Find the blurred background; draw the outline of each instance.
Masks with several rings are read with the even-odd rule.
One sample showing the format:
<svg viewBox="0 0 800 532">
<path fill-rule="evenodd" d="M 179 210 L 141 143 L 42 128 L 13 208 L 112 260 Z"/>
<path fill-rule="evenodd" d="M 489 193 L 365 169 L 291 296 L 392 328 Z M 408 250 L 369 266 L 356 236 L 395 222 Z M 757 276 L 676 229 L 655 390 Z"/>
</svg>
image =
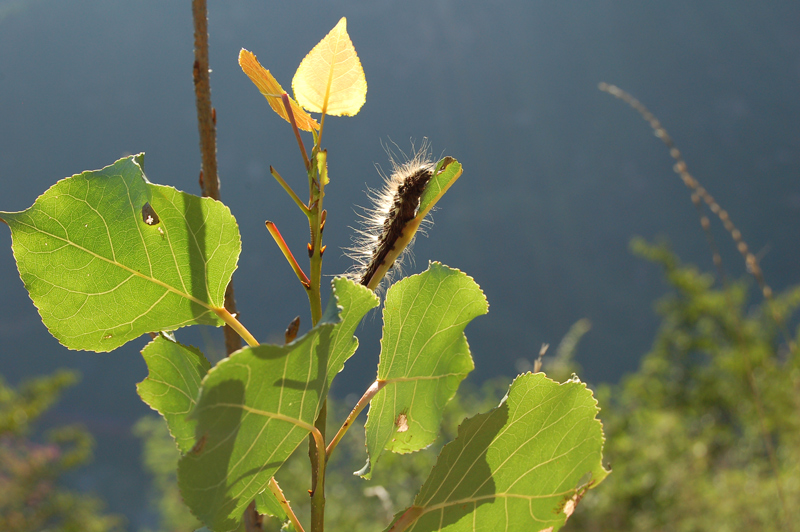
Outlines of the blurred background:
<svg viewBox="0 0 800 532">
<path fill-rule="evenodd" d="M 800 258 L 800 3 L 794 1 L 542 2 L 496 0 L 490 3 L 446 0 L 302 1 L 229 0 L 209 3 L 212 102 L 216 109 L 221 196 L 239 221 L 244 247 L 234 279 L 242 322 L 263 341 L 278 337 L 297 314 L 305 331 L 310 321 L 305 294 L 263 225 L 266 218 L 275 222 L 298 257 L 308 239 L 305 221 L 268 173 L 270 164 L 300 191 L 305 178 L 291 128 L 274 114 L 236 62 L 241 47 L 251 50 L 287 90 L 301 58 L 343 17 L 368 79 L 367 103 L 356 117 L 325 120 L 331 184 L 326 189 L 327 222 L 324 273 L 335 276 L 352 266 L 340 249 L 348 246 L 367 188 L 380 186 L 378 167 L 390 171 L 385 144 L 408 153 L 428 137 L 434 155 L 452 155 L 464 165 L 464 175 L 439 204 L 429 236 L 417 239 L 408 273 L 421 272 L 432 259 L 463 270 L 481 285 L 491 305 L 489 314 L 474 321 L 466 331 L 477 367 L 472 381 L 517 373 L 520 359 L 534 359 L 542 343 L 558 343 L 576 321 L 586 317 L 592 324 L 576 357 L 583 381 L 613 383 L 635 368 L 652 343 L 659 322 L 651 303 L 666 290 L 660 269 L 629 254 L 630 238 L 666 236 L 682 259 L 711 270 L 711 255 L 687 190 L 673 172 L 669 154 L 644 121 L 624 104 L 597 89 L 598 81 L 616 84 L 643 101 L 660 119 L 684 154 L 690 170 L 731 215 L 777 292 L 798 281 Z M 192 79 L 193 44 L 190 2 L 95 0 L 0 0 L 0 210 L 22 211 L 58 179 L 143 151 L 149 180 L 197 194 L 200 160 Z M 0 230 L 0 371 L 10 384 L 63 367 L 79 370 L 83 377 L 43 419 L 42 427 L 80 421 L 98 440 L 93 464 L 67 477 L 72 486 L 101 493 L 112 511 L 126 515 L 131 530 L 149 523 L 140 445 L 130 428 L 151 410 L 136 396 L 135 385 L 147 375 L 139 352 L 145 337 L 108 354 L 67 351 L 47 333 L 19 280 L 6 230 Z M 338 397 L 361 393 L 375 376 L 381 319 L 376 312 L 357 331 L 362 346 L 333 388 Z M 221 330 L 179 330 L 178 339 L 201 347 L 213 361 L 222 356 Z M 728 235 L 711 220 L 726 266 L 737 277 L 744 266 Z"/>
</svg>

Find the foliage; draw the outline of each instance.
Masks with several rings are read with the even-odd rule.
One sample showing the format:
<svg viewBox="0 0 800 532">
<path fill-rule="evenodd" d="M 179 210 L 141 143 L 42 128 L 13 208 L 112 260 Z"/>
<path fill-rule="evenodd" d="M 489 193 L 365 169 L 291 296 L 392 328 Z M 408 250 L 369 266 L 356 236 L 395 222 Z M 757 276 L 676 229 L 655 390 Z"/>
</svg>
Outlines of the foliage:
<svg viewBox="0 0 800 532">
<path fill-rule="evenodd" d="M 143 461 L 145 469 L 152 477 L 151 489 L 149 494 L 150 502 L 158 514 L 159 522 L 158 532 L 178 532 L 197 529 L 203 525 L 194 517 L 183 502 L 177 484 L 177 464 L 181 455 L 175 444 L 175 440 L 170 434 L 166 424 L 156 417 L 149 416 L 141 419 L 135 425 L 134 434 L 142 440 L 143 446 Z M 153 532 L 146 529 L 140 532 Z"/>
<path fill-rule="evenodd" d="M 94 497 L 64 489 L 58 485 L 59 478 L 66 473 L 90 461 L 94 442 L 89 433 L 77 426 L 65 426 L 50 431 L 46 443 L 36 443 L 30 439 L 34 422 L 56 402 L 62 390 L 77 382 L 77 373 L 61 370 L 49 376 L 32 379 L 23 383 L 16 389 L 9 386 L 0 378 L 0 530 L 38 531 L 47 530 L 70 532 L 111 532 L 122 530 L 122 517 L 103 513 L 103 503 Z"/>
<path fill-rule="evenodd" d="M 792 340 L 774 318 L 787 324 L 800 305 L 800 286 L 788 289 L 770 304 L 748 305 L 748 283 L 738 281 L 726 288 L 715 288 L 713 276 L 681 264 L 665 245 L 650 245 L 638 240 L 633 242 L 634 252 L 662 266 L 672 292 L 657 304 L 662 323 L 651 351 L 643 358 L 640 369 L 617 386 L 602 386 L 597 393 L 604 405 L 605 452 L 614 472 L 600 493 L 589 493 L 573 519 L 574 530 L 684 531 L 705 530 L 731 531 L 782 530 L 792 515 L 783 516 L 781 493 L 791 514 L 800 498 L 800 359 L 797 348 L 800 330 Z M 777 478 L 762 436 L 762 423 L 776 452 Z"/>
<path fill-rule="evenodd" d="M 363 415 L 355 420 L 348 437 L 342 441 L 327 468 L 326 512 L 330 530 L 345 530 L 353 532 L 374 532 L 391 521 L 395 513 L 412 504 L 416 492 L 431 470 L 444 441 L 452 440 L 457 435 L 457 427 L 464 418 L 489 410 L 499 402 L 508 388 L 508 381 L 505 377 L 484 382 L 479 388 L 467 380 L 461 384 L 460 391 L 444 409 L 440 436 L 427 451 L 403 455 L 390 453 L 382 457 L 381 465 L 368 482 L 352 473 L 364 464 L 365 437 Z M 157 532 L 175 532 L 186 529 L 193 517 L 182 501 L 177 483 L 176 469 L 180 454 L 164 423 L 153 417 L 148 416 L 137 423 L 136 433 L 143 441 L 145 467 L 153 477 L 151 500 L 162 520 Z M 279 470 L 288 479 L 310 479 L 310 466 L 306 449 L 300 447 Z M 308 497 L 309 481 L 298 480 L 281 485 L 289 501 L 302 501 Z M 350 411 L 345 401 L 328 398 L 329 418 L 340 424 Z M 309 519 L 308 506 L 302 505 L 295 509 L 302 521 Z M 280 526 L 275 520 L 264 523 L 264 529 L 277 531 Z"/>
<path fill-rule="evenodd" d="M 309 276 L 303 271 L 273 222 L 265 224 L 309 296 L 311 328 L 298 337 L 297 325 L 287 330 L 285 345 L 260 344 L 224 303 L 241 250 L 240 232 L 232 213 L 222 203 L 151 183 L 145 176 L 143 154 L 123 158 L 101 170 L 87 171 L 59 181 L 22 212 L 0 214 L 11 230 L 13 249 L 20 275 L 50 332 L 66 347 L 104 352 L 149 332 L 153 339 L 142 352 L 150 374 L 137 388 L 143 400 L 162 415 L 180 453 L 176 474 L 181 496 L 195 517 L 215 532 L 257 528 L 255 510 L 303 529 L 275 477 L 302 442 L 309 441 L 310 477 L 310 531 L 323 531 L 327 464 L 359 413 L 370 404 L 365 430 L 369 461 L 362 473 L 369 478 L 383 452 L 411 453 L 433 444 L 443 420 L 442 412 L 474 365 L 463 329 L 489 308 L 479 284 L 459 270 L 432 261 L 422 274 L 410 276 L 388 289 L 383 307 L 383 335 L 377 376 L 332 438 L 327 433 L 327 398 L 331 383 L 359 346 L 353 334 L 364 315 L 381 302 L 373 291 L 404 248 L 409 245 L 427 214 L 462 174 L 461 164 L 451 157 L 422 166 L 412 184 L 399 183 L 378 241 L 384 248 L 373 255 L 375 275 L 359 284 L 345 276 L 333 279 L 327 308 L 323 311 L 322 261 L 325 187 L 334 185 L 321 144 L 326 114 L 349 116 L 357 113 L 366 100 L 366 80 L 343 19 L 302 61 L 293 80 L 294 101 L 248 51 L 240 52 L 240 65 L 279 115 L 290 123 L 300 148 L 310 193 L 307 204 L 275 170 L 271 172 L 309 222 Z M 601 464 L 603 436 L 595 398 L 576 377 L 560 385 L 541 374 L 518 375 L 496 408 L 463 421 L 454 440 L 445 446 L 415 499 L 397 513 L 390 530 L 465 530 L 474 526 L 556 530 L 563 526 L 579 500 L 608 474 Z M 178 343 L 173 331 L 192 324 L 226 325 L 249 344 L 212 366 L 198 349 Z M 311 132 L 313 145 L 309 155 L 300 135 L 301 123 Z M 152 452 L 152 466 L 165 483 L 161 459 Z M 139 430 L 151 442 L 158 437 L 145 423 Z M 307 111 L 321 113 L 318 127 Z"/>
</svg>

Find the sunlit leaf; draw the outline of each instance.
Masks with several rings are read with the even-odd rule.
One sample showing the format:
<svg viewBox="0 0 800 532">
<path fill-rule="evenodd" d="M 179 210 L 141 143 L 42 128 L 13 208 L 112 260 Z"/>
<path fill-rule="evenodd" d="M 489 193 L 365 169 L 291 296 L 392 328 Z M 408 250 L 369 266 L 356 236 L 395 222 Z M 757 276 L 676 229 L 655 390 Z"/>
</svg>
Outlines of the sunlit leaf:
<svg viewBox="0 0 800 532">
<path fill-rule="evenodd" d="M 344 16 L 331 31 L 311 51 L 302 61 L 292 81 L 292 86 L 297 102 L 309 111 L 338 116 L 351 116 L 357 114 L 365 102 L 367 86 L 363 69 L 346 29 L 346 20 Z"/>
<path fill-rule="evenodd" d="M 307 438 L 328 388 L 329 382 L 341 370 L 346 359 L 353 354 L 357 345 L 353 332 L 363 316 L 379 302 L 372 292 L 350 280 L 339 278 L 333 280 L 332 299 L 320 323 L 304 336 L 285 346 L 264 345 L 245 348 L 224 360 L 211 370 L 203 382 L 197 406 L 190 417 L 197 420 L 197 442 L 193 450 L 184 456 L 179 464 L 179 483 L 184 500 L 193 512 L 216 532 L 234 530 L 247 504 L 255 497 L 260 510 L 279 516 L 277 502 L 268 488 L 269 480 L 299 444 Z"/>
<path fill-rule="evenodd" d="M 235 269 L 241 247 L 238 227 L 228 208 L 218 201 L 186 194 L 173 188 L 149 183 L 143 175 L 141 154 L 124 158 L 101 170 L 89 171 L 61 180 L 39 197 L 31 207 L 19 213 L 0 212 L 0 216 L 11 228 L 14 253 L 22 280 L 48 329 L 63 344 L 72 349 L 109 351 L 147 332 L 173 330 L 191 324 L 223 325 L 214 310 L 223 307 L 225 290 Z"/>
<path fill-rule="evenodd" d="M 197 420 L 197 442 L 192 450 L 181 458 L 178 469 L 179 486 L 184 500 L 194 514 L 216 532 L 226 532 L 235 530 L 247 505 L 260 493 L 268 488 L 269 480 L 300 443 L 305 441 L 312 428 L 327 386 L 325 370 L 334 324 L 324 323 L 287 346 L 264 345 L 244 348 L 218 363 L 204 378 L 197 406 L 191 416 Z"/>
<path fill-rule="evenodd" d="M 386 530 L 415 532 L 497 530 L 554 531 L 561 528 L 584 494 L 603 480 L 608 473 L 601 464 L 604 439 L 600 421 L 596 419 L 598 408 L 590 390 L 577 379 L 558 384 L 541 373 L 528 373 L 517 378 L 512 384 L 506 397 L 495 410 L 466 419 L 459 429 L 457 438 L 443 448 L 436 464 L 410 508 L 397 514 L 394 523 Z"/>
<path fill-rule="evenodd" d="M 148 377 L 137 385 L 137 391 L 144 402 L 160 413 L 165 418 L 170 432 L 182 453 L 188 452 L 195 444 L 195 421 L 187 419 L 187 415 L 196 402 L 201 381 L 211 367 L 209 362 L 199 350 L 159 336 L 141 351 L 149 371 Z"/>
<path fill-rule="evenodd" d="M 328 365 L 328 386 L 334 378 L 343 369 L 345 361 L 354 354 L 358 346 L 358 339 L 353 335 L 356 328 L 365 314 L 380 303 L 379 298 L 369 289 L 349 279 L 339 277 L 332 281 L 333 288 L 331 301 L 325 315 L 329 315 L 337 309 L 342 321 L 336 328 L 333 337 Z"/>
<path fill-rule="evenodd" d="M 417 218 L 424 218 L 430 211 L 433 207 L 462 174 L 462 165 L 452 157 L 446 157 L 437 163 L 435 172 L 425 189 L 420 201 Z"/>
<path fill-rule="evenodd" d="M 282 100 L 282 96 L 285 92 L 269 71 L 262 66 L 252 52 L 242 49 L 239 54 L 239 63 L 242 69 L 265 97 L 273 110 L 285 120 L 290 121 L 286 109 Z M 302 130 L 311 131 L 319 128 L 319 124 L 301 107 L 290 97 L 290 105 L 297 127 Z"/>
<path fill-rule="evenodd" d="M 365 429 L 369 461 L 362 474 L 368 478 L 383 449 L 399 453 L 413 452 L 430 445 L 438 435 L 444 406 L 452 399 L 460 383 L 474 367 L 463 330 L 472 319 L 488 312 L 488 304 L 483 293 L 473 279 L 458 270 L 433 262 L 425 272 L 404 279 L 391 287 L 386 296 L 382 345 L 377 378 L 388 382 L 371 402 Z"/>
<path fill-rule="evenodd" d="M 255 498 L 257 512 L 262 515 L 268 515 L 277 518 L 280 522 L 285 522 L 288 517 L 284 509 L 281 505 L 278 500 L 269 489 L 267 489 L 258 494 Z"/>
</svg>

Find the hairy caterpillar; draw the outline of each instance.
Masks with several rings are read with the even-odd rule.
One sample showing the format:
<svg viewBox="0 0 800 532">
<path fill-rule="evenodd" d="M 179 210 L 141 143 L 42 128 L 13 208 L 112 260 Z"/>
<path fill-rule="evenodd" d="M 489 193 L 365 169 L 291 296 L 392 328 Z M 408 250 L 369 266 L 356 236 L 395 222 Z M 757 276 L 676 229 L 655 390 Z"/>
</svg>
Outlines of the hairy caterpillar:
<svg viewBox="0 0 800 532">
<path fill-rule="evenodd" d="M 417 216 L 421 197 L 435 170 L 435 164 L 432 160 L 427 142 L 423 142 L 420 150 L 404 163 L 398 163 L 393 154 L 389 153 L 392 166 L 392 174 L 384 179 L 383 187 L 378 191 L 370 191 L 369 195 L 373 204 L 373 208 L 366 208 L 361 221 L 361 229 L 357 229 L 353 247 L 346 249 L 347 255 L 354 259 L 357 264 L 349 274 L 351 278 L 373 290 L 379 287 L 382 280 L 410 248 L 416 231 L 419 224 L 410 224 Z"/>
</svg>

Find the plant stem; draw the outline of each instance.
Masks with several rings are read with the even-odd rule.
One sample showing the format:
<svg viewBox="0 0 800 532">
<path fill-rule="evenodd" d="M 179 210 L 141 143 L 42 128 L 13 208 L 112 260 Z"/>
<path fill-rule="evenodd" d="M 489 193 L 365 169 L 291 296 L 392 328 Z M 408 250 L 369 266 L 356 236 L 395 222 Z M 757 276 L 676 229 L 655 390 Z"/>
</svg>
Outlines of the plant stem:
<svg viewBox="0 0 800 532">
<path fill-rule="evenodd" d="M 297 141 L 300 148 L 306 169 L 310 172 L 311 165 L 300 135 L 299 129 L 297 126 L 290 103 L 288 94 L 284 93 L 282 96 L 282 101 L 283 103 L 291 124 Z"/>
<path fill-rule="evenodd" d="M 205 0 L 192 0 L 192 7 L 194 26 L 194 50 L 195 60 L 193 66 L 193 75 L 202 165 L 200 179 L 203 196 L 219 200 L 219 181 L 217 169 L 216 150 L 216 113 L 211 104 L 209 66 L 207 9 Z M 227 326 L 223 328 L 227 355 L 241 348 L 241 339 L 235 330 Z M 224 304 L 229 313 L 234 315 L 237 313 L 232 280 L 226 288 Z"/>
<path fill-rule="evenodd" d="M 324 485 L 325 472 L 327 461 L 324 436 L 327 416 L 327 401 L 324 401 L 319 414 L 315 422 L 315 429 L 311 434 L 309 442 L 309 457 L 311 461 L 312 469 L 311 510 L 311 532 L 323 532 L 324 528 L 324 510 L 325 506 Z"/>
<path fill-rule="evenodd" d="M 328 445 L 326 451 L 327 458 L 330 459 L 331 454 L 338 444 L 353 422 L 368 404 L 375 395 L 386 385 L 388 381 L 382 380 L 376 380 L 366 391 L 360 400 L 356 404 L 334 437 Z"/>
<path fill-rule="evenodd" d="M 215 126 L 210 95 L 210 84 L 208 50 L 208 28 L 206 0 L 193 0 L 192 5 L 194 24 L 194 49 L 195 59 L 193 69 L 196 103 L 202 160 L 203 182 L 203 195 L 219 200 L 219 182 L 217 172 Z"/>
<path fill-rule="evenodd" d="M 321 228 L 325 182 L 327 178 L 327 150 L 320 150 L 312 156 L 316 167 L 309 172 L 310 182 L 311 211 L 310 228 L 311 237 L 310 262 L 310 281 L 311 287 L 309 291 L 312 319 L 312 324 L 316 325 L 322 315 L 321 300 L 322 234 Z"/>
<path fill-rule="evenodd" d="M 265 223 L 268 230 L 279 247 L 300 281 L 307 290 L 310 285 L 309 279 L 302 270 L 291 252 L 282 236 L 274 223 L 270 221 L 266 221 Z"/>
<path fill-rule="evenodd" d="M 319 136 L 314 135 L 315 140 L 311 160 L 309 160 L 300 136 L 287 94 L 283 93 L 282 100 L 300 148 L 309 179 L 309 191 L 308 216 L 311 242 L 309 243 L 310 277 L 307 287 L 313 328 L 320 320 L 322 315 L 321 294 L 321 269 L 323 248 L 321 244 L 322 235 L 324 186 L 327 179 L 327 154 L 325 150 L 320 150 L 321 127 Z M 325 436 L 327 416 L 327 401 L 324 400 L 315 422 L 315 427 L 309 439 L 309 456 L 312 468 L 311 511 L 311 532 L 323 532 L 325 499 L 324 494 L 324 481 L 327 456 L 325 449 Z"/>
<path fill-rule="evenodd" d="M 304 529 L 285 496 L 274 477 L 270 479 L 269 486 L 270 490 L 284 508 L 290 521 L 295 529 L 296 532 L 304 532 Z"/>
<path fill-rule="evenodd" d="M 216 155 L 216 113 L 211 104 L 210 88 L 207 8 L 206 0 L 192 0 L 192 9 L 194 28 L 194 55 L 193 74 L 202 163 L 200 178 L 204 196 L 219 200 L 219 182 Z M 245 339 L 250 346 L 259 345 L 255 339 L 235 317 L 237 313 L 232 279 L 226 288 L 223 309 L 214 310 L 227 323 L 223 330 L 225 339 L 226 353 L 230 355 L 241 347 L 241 338 Z M 247 532 L 258 532 L 262 530 L 261 517 L 256 511 L 254 501 L 247 508 L 244 521 Z"/>
<path fill-rule="evenodd" d="M 321 318 L 322 312 L 321 304 L 322 226 L 322 209 L 324 194 L 324 185 L 327 178 L 327 153 L 315 145 L 312 159 L 314 163 L 309 171 L 310 203 L 313 207 L 310 222 L 311 243 L 310 252 L 310 288 L 308 292 L 313 325 L 317 324 Z M 327 420 L 327 400 L 324 400 L 315 424 L 321 439 L 322 446 L 315 442 L 316 450 L 312 452 L 310 444 L 309 455 L 312 465 L 311 532 L 324 532 L 324 509 L 325 505 L 324 488 L 324 480 L 327 457 L 324 440 Z"/>
</svg>

